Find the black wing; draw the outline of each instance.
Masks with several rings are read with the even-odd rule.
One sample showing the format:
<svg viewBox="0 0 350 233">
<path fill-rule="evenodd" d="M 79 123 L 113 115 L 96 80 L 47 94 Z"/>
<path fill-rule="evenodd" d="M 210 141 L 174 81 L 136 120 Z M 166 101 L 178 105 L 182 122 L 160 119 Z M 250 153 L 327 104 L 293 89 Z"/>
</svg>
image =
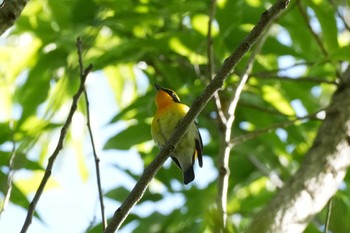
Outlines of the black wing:
<svg viewBox="0 0 350 233">
<path fill-rule="evenodd" d="M 196 122 L 195 123 L 197 128 L 198 134 L 198 139 L 195 140 L 196 146 L 197 155 L 199 164 L 200 167 L 204 166 L 203 165 L 203 161 L 202 157 L 203 151 L 203 144 L 202 139 L 200 133 L 198 129 L 198 126 Z"/>
</svg>

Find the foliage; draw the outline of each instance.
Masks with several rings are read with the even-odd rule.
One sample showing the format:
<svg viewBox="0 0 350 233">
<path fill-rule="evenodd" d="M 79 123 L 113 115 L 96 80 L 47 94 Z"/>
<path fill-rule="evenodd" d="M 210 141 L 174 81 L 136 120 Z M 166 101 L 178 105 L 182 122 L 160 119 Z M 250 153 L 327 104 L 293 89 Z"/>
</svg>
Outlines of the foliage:
<svg viewBox="0 0 350 233">
<path fill-rule="evenodd" d="M 153 82 L 176 90 L 182 101 L 189 105 L 201 92 L 208 81 L 207 36 L 209 1 L 193 0 L 116 0 L 80 0 L 62 1 L 32 0 L 28 4 L 15 26 L 4 39 L 0 49 L 0 175 L 1 191 L 5 196 L 12 144 L 17 147 L 13 170 L 25 170 L 33 176 L 44 169 L 52 138 L 60 128 L 67 112 L 66 108 L 78 86 L 78 65 L 75 44 L 76 36 L 82 36 L 84 44 L 84 64 L 93 63 L 95 72 L 102 71 L 102 77 L 107 79 L 119 109 L 109 125 L 122 124 L 122 128 L 105 143 L 104 150 L 137 150 L 146 167 L 159 151 L 151 142 L 150 123 L 155 110 Z M 349 11 L 350 0 L 341 2 L 308 0 L 292 2 L 288 9 L 271 28 L 261 51 L 256 57 L 253 69 L 238 106 L 233 131 L 233 139 L 270 127 L 270 131 L 234 146 L 230 159 L 230 175 L 228 199 L 229 232 L 241 232 L 247 225 L 254 214 L 270 200 L 278 187 L 273 177 L 277 176 L 283 181 L 287 180 L 300 165 L 316 134 L 322 114 L 339 79 L 338 75 L 346 63 L 350 61 L 350 29 L 339 15 Z M 156 210 L 147 215 L 134 213 L 126 222 L 134 224 L 134 232 L 214 232 L 217 219 L 215 208 L 217 174 L 216 167 L 221 133 L 218 126 L 215 105 L 211 101 L 198 118 L 205 143 L 204 151 L 205 162 L 203 172 L 196 168 L 202 182 L 197 182 L 189 187 L 180 185 L 181 175 L 174 164 L 164 166 L 159 172 L 139 205 L 162 205 L 163 201 L 172 197 L 180 197 L 182 204 L 167 212 Z M 218 0 L 213 26 L 214 65 L 217 69 L 223 61 L 242 40 L 264 12 L 274 1 Z M 350 227 L 346 220 L 350 218 L 349 176 L 335 198 L 329 228 L 334 232 L 349 232 Z M 219 93 L 224 107 L 232 97 L 247 63 L 249 53 L 242 60 L 228 79 Z M 15 180 L 10 202 L 27 209 L 31 193 L 22 188 L 24 180 Z M 122 203 L 130 189 L 120 186 L 107 191 L 105 197 Z M 323 209 L 304 232 L 322 232 L 327 210 Z M 274 127 L 278 122 L 291 121 L 307 115 L 311 116 L 286 127 Z M 140 175 L 117 166 L 121 171 L 135 182 Z M 97 225 L 89 231 L 98 233 L 101 226 Z M 78 110 L 85 115 L 85 110 L 82 104 Z M 68 141 L 75 141 L 72 131 Z M 40 182 L 38 178 L 30 181 L 36 184 Z M 82 139 L 77 147 L 84 147 Z"/>
</svg>

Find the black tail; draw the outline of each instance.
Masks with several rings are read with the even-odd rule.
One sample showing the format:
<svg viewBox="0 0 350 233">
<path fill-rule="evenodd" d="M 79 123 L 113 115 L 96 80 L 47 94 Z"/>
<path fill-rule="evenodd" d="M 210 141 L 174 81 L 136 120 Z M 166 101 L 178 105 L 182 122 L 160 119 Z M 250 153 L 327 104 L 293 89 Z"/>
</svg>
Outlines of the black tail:
<svg viewBox="0 0 350 233">
<path fill-rule="evenodd" d="M 183 173 L 184 175 L 184 183 L 185 185 L 193 181 L 195 177 L 194 173 L 193 166 L 191 166 Z"/>
</svg>

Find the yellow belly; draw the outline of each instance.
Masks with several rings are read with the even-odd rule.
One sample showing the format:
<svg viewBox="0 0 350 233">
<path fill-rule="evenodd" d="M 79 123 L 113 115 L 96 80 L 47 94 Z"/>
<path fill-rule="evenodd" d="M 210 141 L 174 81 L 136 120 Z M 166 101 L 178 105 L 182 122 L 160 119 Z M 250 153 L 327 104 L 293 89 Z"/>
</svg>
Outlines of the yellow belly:
<svg viewBox="0 0 350 233">
<path fill-rule="evenodd" d="M 156 114 L 153 120 L 152 125 L 152 135 L 154 140 L 158 145 L 160 147 L 165 145 L 170 138 L 176 127 L 185 115 L 188 109 L 185 111 L 176 111 L 176 108 L 175 111 L 168 110 Z M 178 145 L 173 155 L 179 162 L 182 170 L 186 170 L 190 166 L 192 166 L 193 162 L 193 157 L 195 150 L 195 141 L 198 136 L 198 132 L 195 123 L 192 123 L 183 138 Z"/>
</svg>

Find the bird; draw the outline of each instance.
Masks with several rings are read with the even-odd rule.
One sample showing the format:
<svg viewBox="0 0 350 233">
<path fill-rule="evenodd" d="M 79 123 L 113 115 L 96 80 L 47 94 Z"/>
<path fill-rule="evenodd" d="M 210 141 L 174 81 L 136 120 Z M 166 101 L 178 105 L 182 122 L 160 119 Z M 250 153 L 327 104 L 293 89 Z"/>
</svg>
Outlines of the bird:
<svg viewBox="0 0 350 233">
<path fill-rule="evenodd" d="M 157 92 L 155 99 L 157 109 L 151 125 L 151 133 L 154 140 L 158 147 L 162 148 L 170 138 L 179 123 L 189 110 L 188 106 L 180 102 L 180 100 L 176 93 L 172 90 L 167 88 L 164 88 L 157 84 L 153 84 Z M 203 153 L 203 142 L 196 122 L 192 122 L 187 131 L 170 157 L 183 172 L 183 182 L 186 186 L 195 179 L 194 169 L 193 168 L 196 158 L 198 158 L 199 167 L 203 167 L 203 161 L 202 157 Z"/>
</svg>

